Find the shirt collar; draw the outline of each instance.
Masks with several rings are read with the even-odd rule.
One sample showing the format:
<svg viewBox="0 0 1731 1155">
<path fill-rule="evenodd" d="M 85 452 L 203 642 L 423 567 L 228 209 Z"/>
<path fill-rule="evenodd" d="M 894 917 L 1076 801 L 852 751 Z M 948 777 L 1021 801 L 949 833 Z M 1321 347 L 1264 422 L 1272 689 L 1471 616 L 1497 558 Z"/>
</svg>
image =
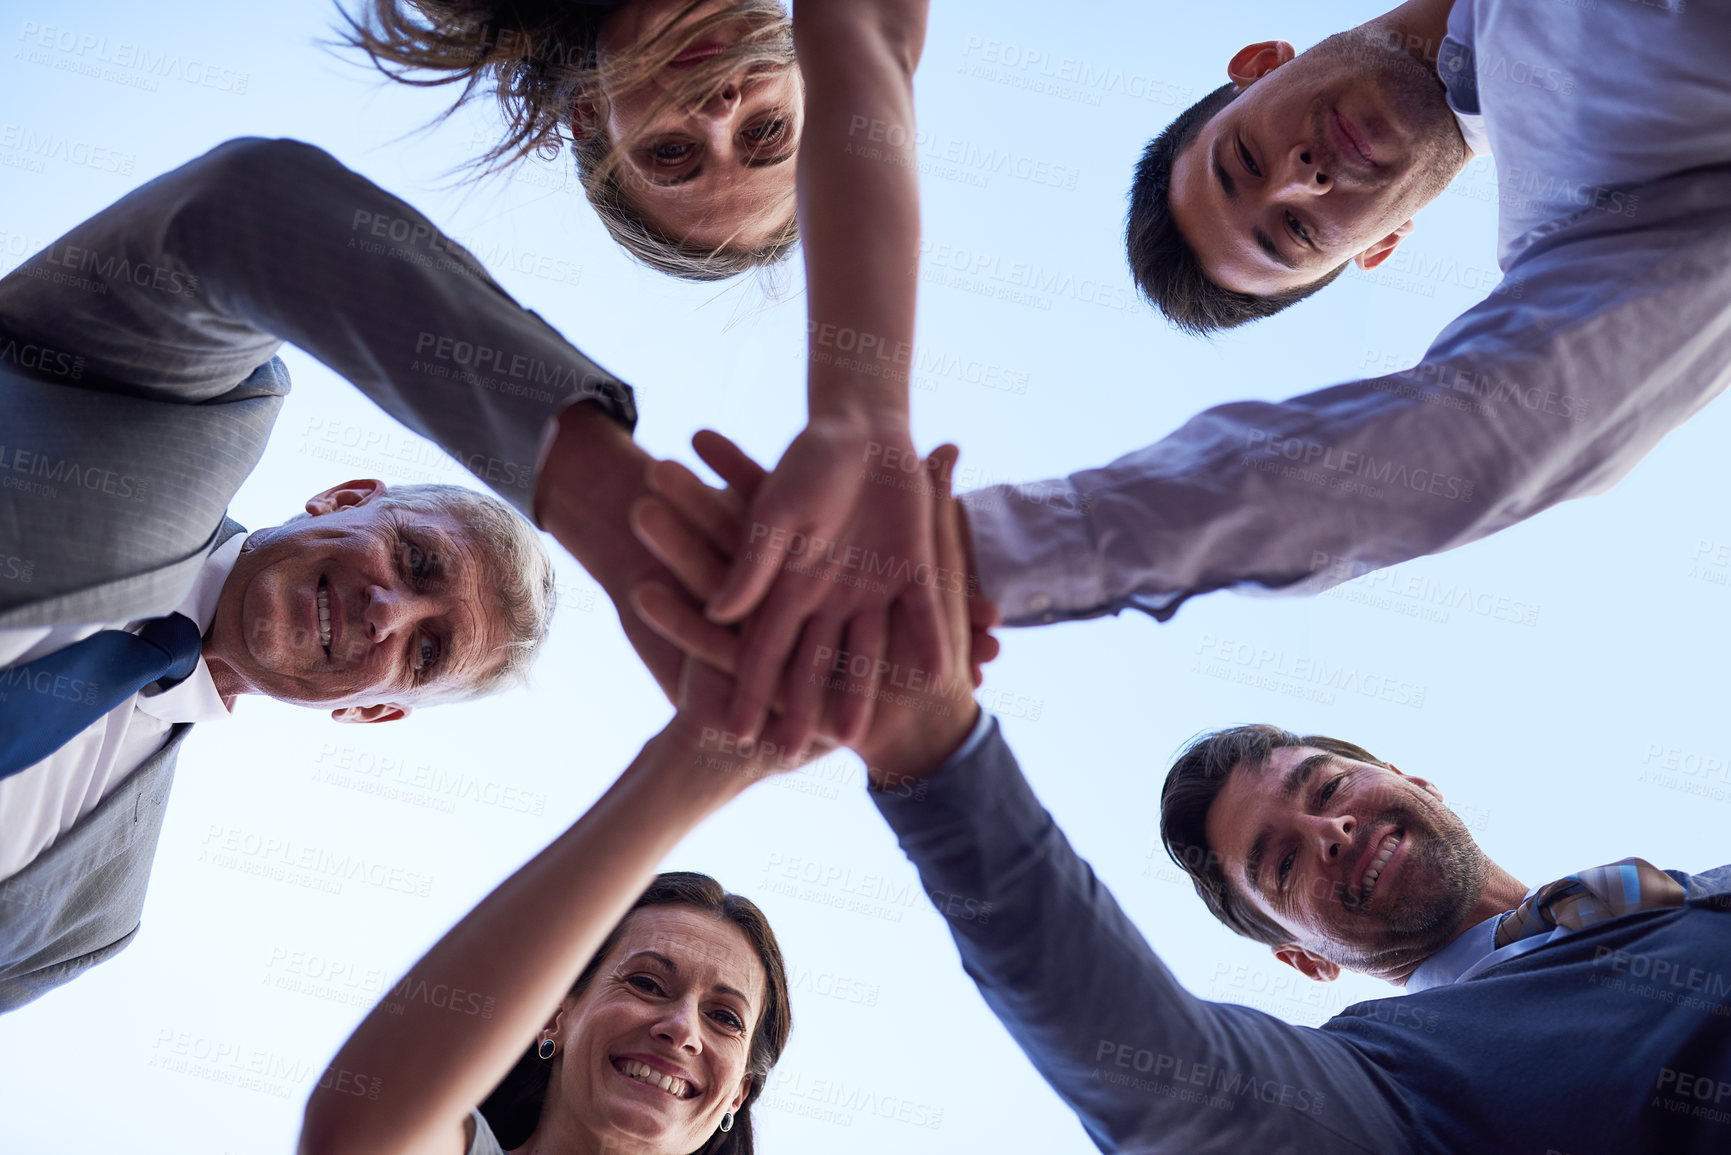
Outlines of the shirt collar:
<svg viewBox="0 0 1731 1155">
<path fill-rule="evenodd" d="M 1467 146 L 1475 156 L 1489 155 L 1491 151 L 1489 138 L 1478 94 L 1474 45 L 1474 0 L 1454 0 L 1447 22 L 1447 33 L 1439 47 L 1436 71 L 1445 89 L 1448 103 Z"/>
<path fill-rule="evenodd" d="M 201 654 L 196 668 L 187 678 L 172 688 L 153 695 L 139 695 L 134 702 L 137 710 L 171 723 L 215 721 L 230 718 L 230 711 L 219 694 L 205 659 Z M 247 534 L 236 533 L 207 557 L 186 596 L 174 611 L 193 619 L 202 634 L 211 628 L 222 588 L 235 567 Z"/>
<path fill-rule="evenodd" d="M 1494 953 L 1495 928 L 1505 913 L 1490 917 L 1473 926 L 1419 965 L 1406 982 L 1405 989 L 1409 995 L 1435 987 L 1453 984 L 1464 978 L 1467 972 Z"/>
</svg>

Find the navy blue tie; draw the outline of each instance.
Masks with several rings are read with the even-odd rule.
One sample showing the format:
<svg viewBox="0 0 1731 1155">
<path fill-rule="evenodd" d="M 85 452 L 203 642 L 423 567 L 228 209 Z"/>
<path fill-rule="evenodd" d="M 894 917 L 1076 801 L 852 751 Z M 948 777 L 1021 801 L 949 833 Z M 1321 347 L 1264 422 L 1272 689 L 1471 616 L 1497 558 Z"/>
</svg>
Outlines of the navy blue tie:
<svg viewBox="0 0 1731 1155">
<path fill-rule="evenodd" d="M 200 654 L 201 638 L 198 627 L 189 617 L 177 613 L 145 622 L 138 634 L 106 629 L 46 656 L 0 670 L 0 778 L 5 778 L 43 760 L 117 706 L 153 683 L 177 684 L 195 670 Z"/>
</svg>

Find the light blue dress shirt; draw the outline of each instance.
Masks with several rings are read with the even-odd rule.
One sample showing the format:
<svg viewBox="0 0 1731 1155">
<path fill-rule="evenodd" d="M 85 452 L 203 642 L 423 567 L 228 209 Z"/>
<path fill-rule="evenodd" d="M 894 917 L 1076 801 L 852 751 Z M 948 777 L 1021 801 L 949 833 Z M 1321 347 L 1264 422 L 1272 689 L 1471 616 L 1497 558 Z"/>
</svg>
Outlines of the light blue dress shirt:
<svg viewBox="0 0 1731 1155">
<path fill-rule="evenodd" d="M 1379 568 L 1454 548 L 1513 525 L 1559 502 L 1607 490 L 1731 381 L 1731 1 L 1712 0 L 1457 0 L 1438 67 L 1465 137 L 1497 158 L 1502 280 L 1487 299 L 1445 328 L 1417 367 L 1276 402 L 1245 401 L 1210 408 L 1164 439 L 1099 468 L 1036 484 L 993 487 L 965 494 L 978 576 L 1009 624 L 1026 625 L 1139 609 L 1165 620 L 1190 596 L 1240 585 L 1310 594 Z"/>
</svg>

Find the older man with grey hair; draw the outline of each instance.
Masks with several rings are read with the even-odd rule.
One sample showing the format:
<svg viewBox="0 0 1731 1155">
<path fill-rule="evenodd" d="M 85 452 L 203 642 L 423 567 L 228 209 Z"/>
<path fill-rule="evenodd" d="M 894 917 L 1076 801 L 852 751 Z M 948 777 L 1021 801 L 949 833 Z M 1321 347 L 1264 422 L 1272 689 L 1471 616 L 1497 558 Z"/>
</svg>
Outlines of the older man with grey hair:
<svg viewBox="0 0 1731 1155">
<path fill-rule="evenodd" d="M 632 443 L 633 395 L 502 291 L 472 258 L 408 206 L 313 148 L 290 141 L 233 141 L 152 182 L 85 222 L 0 281 L 0 788 L 0 1012 L 23 1004 L 120 951 L 136 933 L 176 756 L 191 724 L 224 719 L 245 693 L 328 710 L 338 722 L 376 723 L 401 719 L 419 705 L 474 698 L 521 680 L 546 632 L 554 601 L 551 563 L 529 518 L 550 529 L 615 597 L 659 568 L 631 538 L 624 511 L 645 485 L 646 455 Z M 259 460 L 290 383 L 276 350 L 286 340 L 303 347 L 487 482 L 499 497 L 444 484 L 392 487 L 376 479 L 349 480 L 310 496 L 301 515 L 249 534 L 225 515 L 234 494 Z M 679 658 L 627 624 L 654 671 L 667 683 Z"/>
</svg>

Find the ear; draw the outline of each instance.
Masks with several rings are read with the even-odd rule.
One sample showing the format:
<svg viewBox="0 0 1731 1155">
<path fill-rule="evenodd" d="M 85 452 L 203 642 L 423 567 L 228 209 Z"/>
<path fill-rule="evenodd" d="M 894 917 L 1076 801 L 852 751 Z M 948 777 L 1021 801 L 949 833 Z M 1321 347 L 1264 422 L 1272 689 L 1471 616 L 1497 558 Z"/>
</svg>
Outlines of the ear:
<svg viewBox="0 0 1731 1155">
<path fill-rule="evenodd" d="M 1290 43 L 1278 39 L 1249 45 L 1243 48 L 1230 59 L 1228 67 L 1229 79 L 1242 89 L 1296 57 L 1296 51 Z"/>
<path fill-rule="evenodd" d="M 331 713 L 333 720 L 341 723 L 366 724 L 395 721 L 408 716 L 413 707 L 392 703 L 368 706 L 334 709 Z"/>
<path fill-rule="evenodd" d="M 1402 772 L 1396 767 L 1391 764 L 1387 768 L 1413 785 L 1430 794 L 1439 801 L 1444 801 L 1443 793 L 1432 783 L 1415 775 L 1408 775 Z"/>
<path fill-rule="evenodd" d="M 746 1074 L 741 1081 L 739 1089 L 728 1107 L 729 1111 L 737 1113 L 743 1103 L 748 1096 L 753 1085 L 753 1078 L 750 1074 Z"/>
<path fill-rule="evenodd" d="M 563 1018 L 568 1000 L 564 1000 L 543 1027 L 543 1032 L 549 1032 L 556 1037 L 562 1032 Z"/>
<path fill-rule="evenodd" d="M 579 92 L 572 105 L 570 124 L 574 137 L 583 138 L 591 136 L 600 128 L 603 118 L 599 107 L 587 90 Z"/>
<path fill-rule="evenodd" d="M 1272 949 L 1276 958 L 1314 981 L 1323 982 L 1333 982 L 1341 971 L 1337 964 L 1296 943 L 1286 943 Z"/>
<path fill-rule="evenodd" d="M 340 510 L 364 505 L 383 495 L 387 488 L 383 481 L 376 479 L 359 479 L 348 481 L 315 494 L 305 502 L 305 510 L 309 515 L 317 516 Z"/>
<path fill-rule="evenodd" d="M 1391 233 L 1372 245 L 1357 256 L 1354 262 L 1363 270 L 1373 270 L 1390 256 L 1402 239 L 1411 234 L 1415 226 L 1413 219 L 1408 219 Z"/>
</svg>

